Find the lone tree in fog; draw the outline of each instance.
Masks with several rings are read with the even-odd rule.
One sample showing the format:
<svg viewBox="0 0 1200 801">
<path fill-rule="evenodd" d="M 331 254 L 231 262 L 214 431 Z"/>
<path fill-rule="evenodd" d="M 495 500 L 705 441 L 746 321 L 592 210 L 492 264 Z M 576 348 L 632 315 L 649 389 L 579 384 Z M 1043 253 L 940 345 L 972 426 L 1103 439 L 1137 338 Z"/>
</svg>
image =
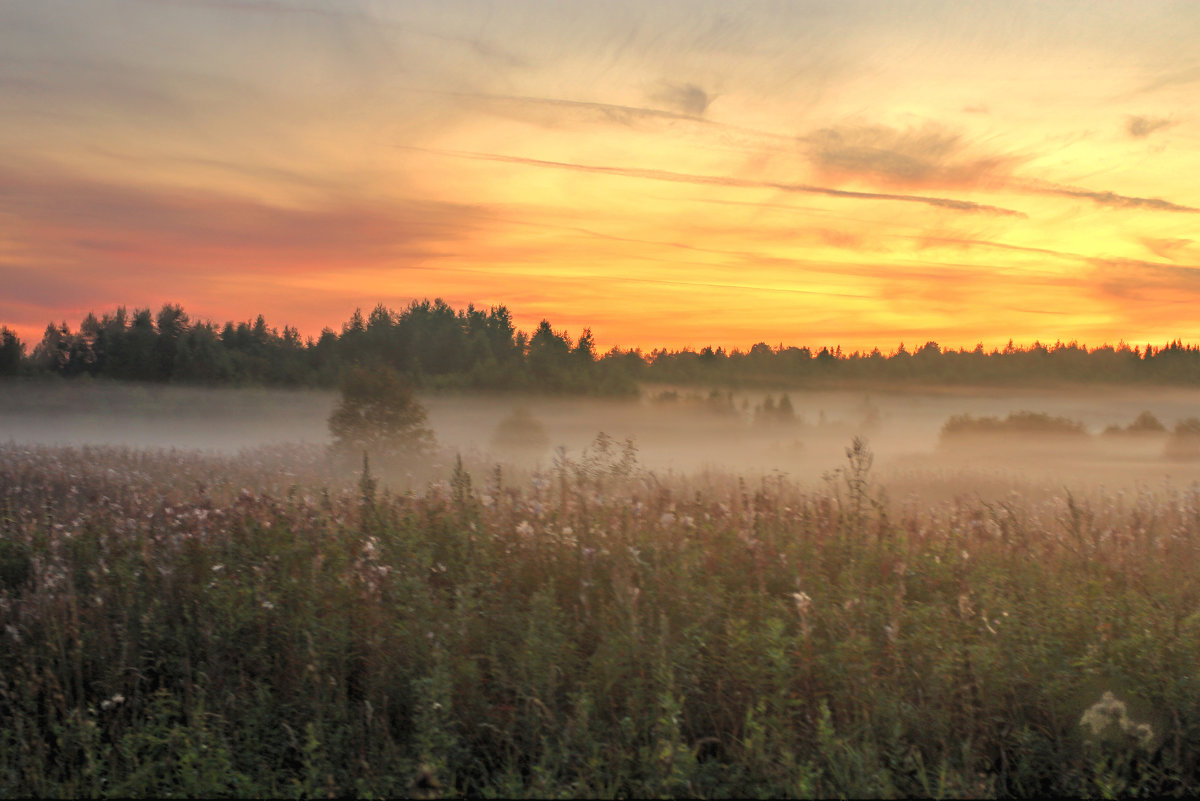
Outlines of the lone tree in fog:
<svg viewBox="0 0 1200 801">
<path fill-rule="evenodd" d="M 380 454 L 418 453 L 433 446 L 433 434 L 424 424 L 427 418 L 426 411 L 414 397 L 411 389 L 393 370 L 354 368 L 346 373 L 342 382 L 340 402 L 327 421 L 336 448 L 344 452 L 356 453 L 362 451 Z"/>
</svg>

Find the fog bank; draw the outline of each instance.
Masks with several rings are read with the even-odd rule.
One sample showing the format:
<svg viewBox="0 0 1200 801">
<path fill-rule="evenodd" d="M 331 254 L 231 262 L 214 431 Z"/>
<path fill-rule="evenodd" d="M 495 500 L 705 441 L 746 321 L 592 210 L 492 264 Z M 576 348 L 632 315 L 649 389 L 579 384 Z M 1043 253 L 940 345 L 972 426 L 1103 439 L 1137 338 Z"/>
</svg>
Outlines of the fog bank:
<svg viewBox="0 0 1200 801">
<path fill-rule="evenodd" d="M 763 406 L 779 407 L 784 397 L 778 392 L 709 392 L 667 387 L 647 387 L 639 399 L 616 401 L 574 397 L 437 395 L 420 398 L 429 413 L 428 423 L 443 449 L 460 452 L 474 464 L 503 463 L 531 470 L 552 468 L 558 448 L 574 459 L 601 431 L 620 441 L 633 438 L 641 466 L 658 474 L 738 473 L 752 478 L 782 474 L 803 483 L 822 482 L 845 463 L 845 449 L 854 436 L 866 436 L 875 455 L 873 476 L 894 495 L 914 491 L 1002 493 L 1016 481 L 1023 484 L 1132 486 L 1168 480 L 1180 486 L 1200 479 L 1200 460 L 1169 458 L 1164 454 L 1165 437 L 1113 437 L 1100 434 L 1107 426 L 1125 426 L 1146 410 L 1168 428 L 1200 412 L 1200 390 L 1118 388 L 1052 391 L 945 389 L 899 392 L 823 391 L 787 393 L 791 415 L 771 417 Z M 101 444 L 145 448 L 199 449 L 221 453 L 288 442 L 325 444 L 330 440 L 326 421 L 339 396 L 331 391 L 261 389 L 214 389 L 93 382 L 12 383 L 0 387 L 0 440 L 32 444 Z M 947 419 L 955 415 L 1002 416 L 1028 410 L 1080 421 L 1089 435 L 1073 439 L 1042 436 L 983 438 L 945 446 L 938 436 Z M 502 435 L 504 421 L 517 415 L 525 422 L 516 437 Z"/>
</svg>

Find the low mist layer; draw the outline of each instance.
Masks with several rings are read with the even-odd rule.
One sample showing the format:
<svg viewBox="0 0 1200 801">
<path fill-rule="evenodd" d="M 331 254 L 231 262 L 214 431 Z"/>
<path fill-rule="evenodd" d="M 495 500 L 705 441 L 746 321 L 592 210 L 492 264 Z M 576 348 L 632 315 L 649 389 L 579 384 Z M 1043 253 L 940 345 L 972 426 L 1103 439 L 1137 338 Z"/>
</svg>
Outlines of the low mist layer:
<svg viewBox="0 0 1200 801">
<path fill-rule="evenodd" d="M 1121 487 L 1169 479 L 1182 485 L 1200 478 L 1200 461 L 1167 449 L 1168 431 L 1200 409 L 1200 391 L 1112 389 L 1101 392 L 982 391 L 944 388 L 917 392 L 708 392 L 652 385 L 639 398 L 623 400 L 511 395 L 420 395 L 439 450 L 419 473 L 442 473 L 457 452 L 474 465 L 500 464 L 525 471 L 552 468 L 557 454 L 577 455 L 602 431 L 619 443 L 632 439 L 641 465 L 658 474 L 740 473 L 752 477 L 782 474 L 806 483 L 819 482 L 842 464 L 846 447 L 855 436 L 865 436 L 875 457 L 875 474 L 898 493 L 914 488 L 954 493 L 1024 481 L 1080 486 L 1095 483 Z M 322 445 L 330 442 L 328 420 L 339 396 L 330 390 L 200 389 L 171 386 L 95 383 L 8 383 L 0 397 L 0 439 L 18 443 L 196 449 L 227 453 L 258 446 L 291 443 Z M 948 439 L 942 433 L 953 418 L 998 419 L 1024 413 L 1061 418 L 1079 427 L 1079 436 L 1048 436 L 1037 431 Z M 1164 432 L 1127 432 L 1146 414 L 1162 424 Z"/>
</svg>

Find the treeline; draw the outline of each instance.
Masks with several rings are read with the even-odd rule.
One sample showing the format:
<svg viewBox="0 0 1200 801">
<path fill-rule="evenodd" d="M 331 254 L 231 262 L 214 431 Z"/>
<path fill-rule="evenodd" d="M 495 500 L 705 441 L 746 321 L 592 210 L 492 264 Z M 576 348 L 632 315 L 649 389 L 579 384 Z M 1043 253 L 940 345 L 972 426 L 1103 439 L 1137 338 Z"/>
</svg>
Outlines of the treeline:
<svg viewBox="0 0 1200 801">
<path fill-rule="evenodd" d="M 1161 347 L 1130 347 L 1123 343 L 1090 349 L 1075 342 L 1017 347 L 1010 341 L 1005 348 L 987 351 L 979 344 L 973 349 L 944 349 L 931 340 L 912 352 L 902 343 L 891 355 L 880 351 L 844 353 L 841 349 L 824 348 L 815 353 L 807 347 L 772 347 L 760 342 L 746 352 L 707 348 L 697 351 L 653 351 L 647 359 L 647 375 L 650 380 L 679 384 L 749 384 L 769 382 L 785 386 L 878 385 L 1038 385 L 1068 383 L 1155 384 L 1200 385 L 1200 346 L 1188 345 L 1178 340 Z"/>
<path fill-rule="evenodd" d="M 358 311 L 337 331 L 327 328 L 316 338 L 303 339 L 294 327 L 272 328 L 261 315 L 252 321 L 220 325 L 190 318 L 179 305 L 167 304 L 155 315 L 148 308 L 87 316 L 73 332 L 65 322 L 48 325 L 41 341 L 29 351 L 11 330 L 0 327 L 0 375 L 90 376 L 126 380 L 215 384 L 258 384 L 296 386 L 333 386 L 348 366 L 388 367 L 425 389 L 525 390 L 610 395 L 635 393 L 639 382 L 720 386 L 815 386 L 900 384 L 1019 385 L 1065 383 L 1095 383 L 1200 385 L 1200 348 L 1177 340 L 1162 347 L 1104 346 L 1090 349 L 1075 342 L 986 350 L 944 349 L 932 341 L 911 352 L 902 343 L 895 352 L 842 352 L 841 348 L 772 347 L 760 342 L 747 351 L 707 347 L 700 350 L 613 350 L 597 355 L 590 329 L 584 329 L 576 340 L 543 320 L 532 334 L 517 330 L 506 307 L 454 309 L 440 299 L 414 302 L 398 313 L 379 304 L 366 318 Z"/>
<path fill-rule="evenodd" d="M 357 310 L 339 333 L 327 327 L 317 338 L 302 339 L 294 327 L 272 328 L 261 314 L 253 321 L 223 324 L 191 319 L 179 305 L 167 304 L 155 315 L 148 309 L 118 309 L 101 317 L 89 313 L 74 332 L 65 322 L 48 325 L 41 340 L 26 357 L 24 346 L 9 329 L 0 329 L 0 375 L 33 375 L 88 376 L 127 380 L 208 384 L 335 386 L 348 366 L 389 367 L 416 386 L 435 389 L 485 389 L 607 394 L 637 393 L 634 377 L 626 371 L 626 360 L 597 359 L 590 331 L 584 330 L 576 342 L 544 320 L 532 334 L 516 330 L 507 308 L 456 310 L 441 300 L 414 302 L 400 313 L 378 305 L 366 318 Z"/>
</svg>

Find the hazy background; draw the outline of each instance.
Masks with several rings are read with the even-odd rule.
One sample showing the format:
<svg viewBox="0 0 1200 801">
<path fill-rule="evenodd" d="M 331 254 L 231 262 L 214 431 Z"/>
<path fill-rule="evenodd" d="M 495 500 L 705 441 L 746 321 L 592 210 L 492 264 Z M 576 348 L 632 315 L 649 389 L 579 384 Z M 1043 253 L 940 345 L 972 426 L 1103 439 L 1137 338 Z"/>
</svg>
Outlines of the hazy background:
<svg viewBox="0 0 1200 801">
<path fill-rule="evenodd" d="M 1129 424 L 1141 411 L 1150 411 L 1169 428 L 1200 408 L 1200 390 L 1120 389 L 1052 391 L 947 389 L 881 393 L 838 391 L 790 392 L 797 421 L 789 424 L 756 424 L 753 412 L 768 394 L 778 401 L 779 392 L 732 392 L 732 410 L 714 412 L 706 391 L 674 387 L 675 400 L 662 400 L 673 388 L 648 387 L 641 398 L 621 401 L 496 395 L 484 397 L 427 395 L 421 398 L 439 444 L 477 465 L 498 462 L 529 468 L 549 468 L 560 445 L 572 459 L 602 431 L 619 441 L 633 437 L 641 465 L 660 475 L 734 472 L 753 478 L 781 474 L 811 484 L 845 463 L 845 448 L 856 434 L 866 436 L 876 456 L 874 476 L 897 492 L 1001 492 L 1016 482 L 1026 485 L 1131 487 L 1167 481 L 1180 486 L 1200 479 L 1200 462 L 1163 458 L 1164 436 L 1136 438 L 1099 435 L 1106 426 Z M 0 398 L 0 440 L 26 444 L 104 444 L 137 447 L 200 449 L 223 453 L 282 443 L 329 443 L 326 421 L 337 400 L 336 392 L 254 389 L 202 389 L 165 386 L 73 382 L 10 384 Z M 940 446 L 938 434 L 948 417 L 961 414 L 1003 416 L 1020 409 L 1080 420 L 1093 436 L 1071 440 L 1043 437 L 1026 440 L 1003 438 L 982 445 Z M 549 444 L 543 448 L 493 447 L 498 424 L 520 407 L 543 427 Z"/>
</svg>

